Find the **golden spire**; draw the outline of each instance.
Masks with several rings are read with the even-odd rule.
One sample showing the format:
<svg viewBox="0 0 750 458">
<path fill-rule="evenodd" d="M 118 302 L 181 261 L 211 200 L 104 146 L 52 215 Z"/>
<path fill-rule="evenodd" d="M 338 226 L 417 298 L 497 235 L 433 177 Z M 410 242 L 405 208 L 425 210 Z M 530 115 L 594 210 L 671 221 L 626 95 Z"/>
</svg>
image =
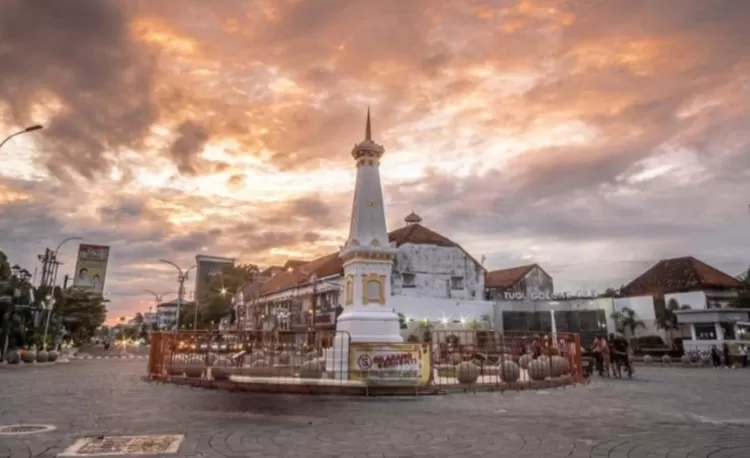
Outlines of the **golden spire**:
<svg viewBox="0 0 750 458">
<path fill-rule="evenodd" d="M 370 112 L 370 108 L 368 105 L 367 113 L 366 128 L 365 139 L 371 141 L 372 141 L 371 134 L 371 123 Z"/>
</svg>

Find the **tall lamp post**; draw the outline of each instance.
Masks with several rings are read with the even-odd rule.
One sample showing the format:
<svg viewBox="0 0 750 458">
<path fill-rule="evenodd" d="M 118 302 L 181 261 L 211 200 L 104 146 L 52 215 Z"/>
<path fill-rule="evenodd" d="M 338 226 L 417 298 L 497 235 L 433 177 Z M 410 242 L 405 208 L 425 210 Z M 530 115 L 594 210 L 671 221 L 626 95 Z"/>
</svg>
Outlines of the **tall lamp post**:
<svg viewBox="0 0 750 458">
<path fill-rule="evenodd" d="M 155 304 L 157 312 L 156 322 L 158 328 L 158 306 L 163 302 L 163 298 L 167 295 L 173 293 L 171 292 L 157 293 L 150 290 L 143 290 L 147 293 L 148 293 L 154 297 Z M 151 308 L 152 307 L 149 307 L 149 313 Z"/>
<path fill-rule="evenodd" d="M 14 133 L 8 136 L 3 140 L 0 143 L 0 147 L 1 147 L 7 142 L 14 137 L 27 133 L 43 129 L 43 125 L 32 125 L 20 131 Z"/>
<path fill-rule="evenodd" d="M 197 266 L 193 265 L 185 271 L 176 264 L 172 262 L 167 260 L 162 259 L 158 261 L 164 263 L 171 265 L 178 271 L 178 305 L 176 317 L 176 329 L 179 329 L 179 325 L 180 315 L 184 297 L 184 282 L 188 279 L 188 275 L 191 270 Z"/>
<path fill-rule="evenodd" d="M 73 236 L 74 237 L 69 237 L 61 241 L 58 245 L 54 251 L 53 256 L 54 267 L 53 268 L 52 281 L 50 286 L 54 287 L 56 284 L 56 279 L 58 271 L 59 264 L 57 261 L 57 256 L 61 247 L 66 243 L 70 241 L 79 240 L 83 240 L 83 237 Z"/>
</svg>

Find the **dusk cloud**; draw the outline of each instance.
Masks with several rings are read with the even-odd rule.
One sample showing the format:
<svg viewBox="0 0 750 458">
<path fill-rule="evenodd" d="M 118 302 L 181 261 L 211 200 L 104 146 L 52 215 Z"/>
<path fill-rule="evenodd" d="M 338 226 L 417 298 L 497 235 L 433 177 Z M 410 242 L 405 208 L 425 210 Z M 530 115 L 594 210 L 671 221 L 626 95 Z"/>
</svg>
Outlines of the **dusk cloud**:
<svg viewBox="0 0 750 458">
<path fill-rule="evenodd" d="M 364 111 L 371 105 L 376 140 L 387 147 L 382 168 L 390 228 L 396 228 L 413 208 L 426 225 L 455 240 L 494 269 L 539 261 L 562 289 L 601 289 L 626 282 L 662 257 L 692 255 L 734 274 L 747 269 L 750 177 L 750 36 L 745 32 L 750 4 L 733 0 L 646 0 L 280 1 L 181 1 L 179 10 L 169 1 L 75 0 L 62 5 L 41 0 L 0 0 L 0 133 L 43 122 L 45 130 L 13 139 L 0 152 L 0 249 L 32 271 L 38 254 L 71 234 L 113 247 L 107 281 L 114 314 L 131 313 L 150 300 L 142 289 L 168 290 L 175 273 L 155 261 L 164 257 L 189 267 L 196 254 L 214 254 L 266 265 L 336 251 L 346 235 L 355 171 L 349 151 L 364 136 Z M 73 270 L 74 246 L 62 249 L 66 272 Z"/>
</svg>

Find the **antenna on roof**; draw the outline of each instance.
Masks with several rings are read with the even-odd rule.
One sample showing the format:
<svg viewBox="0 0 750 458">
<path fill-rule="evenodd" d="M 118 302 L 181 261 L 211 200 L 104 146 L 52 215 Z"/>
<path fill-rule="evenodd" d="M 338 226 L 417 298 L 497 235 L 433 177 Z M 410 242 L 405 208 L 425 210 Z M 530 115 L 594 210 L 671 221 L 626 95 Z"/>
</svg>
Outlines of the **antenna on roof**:
<svg viewBox="0 0 750 458">
<path fill-rule="evenodd" d="M 482 266 L 483 266 L 487 258 L 485 255 L 482 255 L 481 258 L 481 262 L 480 262 Z"/>
</svg>

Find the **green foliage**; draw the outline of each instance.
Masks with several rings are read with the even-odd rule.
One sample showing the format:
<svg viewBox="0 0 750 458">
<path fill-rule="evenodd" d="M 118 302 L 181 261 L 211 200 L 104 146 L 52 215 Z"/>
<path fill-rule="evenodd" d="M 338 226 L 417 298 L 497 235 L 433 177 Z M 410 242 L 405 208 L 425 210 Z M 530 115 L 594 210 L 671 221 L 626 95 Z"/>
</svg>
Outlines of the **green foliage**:
<svg viewBox="0 0 750 458">
<path fill-rule="evenodd" d="M 630 332 L 631 337 L 634 337 L 637 329 L 645 327 L 645 324 L 638 317 L 635 311 L 628 307 L 624 307 L 619 311 L 615 312 L 611 316 L 615 323 L 617 331 L 624 334 L 626 330 Z"/>
<path fill-rule="evenodd" d="M 4 252 L 0 251 L 0 281 L 6 281 L 10 279 L 12 271 L 11 266 L 7 257 L 7 256 Z"/>
<path fill-rule="evenodd" d="M 398 314 L 400 329 L 406 329 L 408 328 L 408 324 L 407 324 L 405 315 L 401 313 L 398 313 Z"/>
<path fill-rule="evenodd" d="M 679 329 L 679 325 L 677 319 L 676 311 L 683 310 L 689 310 L 691 306 L 685 305 L 680 305 L 677 299 L 671 298 L 665 306 L 656 308 L 656 315 L 657 327 L 665 330 L 669 332 L 673 330 Z"/>
<path fill-rule="evenodd" d="M 55 300 L 53 313 L 61 317 L 66 327 L 72 335 L 74 340 L 80 342 L 94 335 L 97 329 L 103 324 L 106 319 L 107 310 L 105 305 L 108 301 L 99 296 L 71 288 L 64 292 L 61 288 L 55 288 L 54 294 Z"/>
<path fill-rule="evenodd" d="M 221 274 L 213 276 L 207 283 L 203 297 L 197 298 L 198 305 L 198 328 L 208 328 L 213 323 L 218 324 L 219 320 L 230 312 L 234 296 L 243 285 L 253 281 L 260 269 L 255 265 L 245 264 L 246 265 L 227 266 L 223 269 Z M 184 307 L 180 321 L 182 326 L 191 327 L 194 319 L 195 305 Z"/>
<path fill-rule="evenodd" d="M 740 287 L 737 292 L 737 297 L 731 302 L 729 306 L 733 308 L 750 308 L 750 268 L 744 278 Z"/>
</svg>

